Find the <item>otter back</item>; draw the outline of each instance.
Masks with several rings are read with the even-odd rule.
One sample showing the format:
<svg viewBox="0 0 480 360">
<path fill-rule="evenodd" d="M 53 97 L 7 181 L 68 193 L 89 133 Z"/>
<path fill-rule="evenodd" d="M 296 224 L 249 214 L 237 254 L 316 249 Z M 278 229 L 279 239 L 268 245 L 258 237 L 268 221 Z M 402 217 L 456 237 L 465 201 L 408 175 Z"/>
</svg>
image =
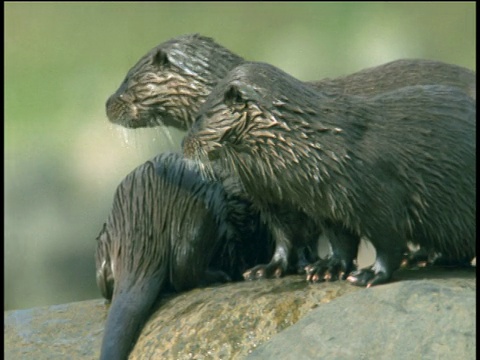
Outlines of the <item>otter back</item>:
<svg viewBox="0 0 480 360">
<path fill-rule="evenodd" d="M 129 70 L 122 83 L 115 93 L 110 96 L 106 104 L 106 113 L 111 122 L 130 128 L 147 127 L 166 125 L 185 130 L 190 128 L 194 121 L 196 113 L 214 87 L 230 70 L 244 62 L 243 58 L 235 54 L 209 37 L 194 34 L 176 37 L 160 44 L 141 57 L 135 65 Z M 421 59 L 401 59 L 336 78 L 310 82 L 319 91 L 343 93 L 353 95 L 372 96 L 388 91 L 412 85 L 444 84 L 458 87 L 475 100 L 476 94 L 476 76 L 474 72 L 462 67 L 437 61 Z"/>
<path fill-rule="evenodd" d="M 126 359 L 131 347 L 160 293 L 169 289 L 180 291 L 213 282 L 229 280 L 231 274 L 238 277 L 237 273 L 242 270 L 234 267 L 249 261 L 250 254 L 242 254 L 243 248 L 238 248 L 238 244 L 243 244 L 242 236 L 235 221 L 244 221 L 241 216 L 246 216 L 245 204 L 229 197 L 220 184 L 204 180 L 200 167 L 192 161 L 186 160 L 180 154 L 169 153 L 160 155 L 137 168 L 126 177 L 118 187 L 114 199 L 112 210 L 97 240 L 97 281 L 104 297 L 113 297 L 107 320 L 102 348 L 101 359 Z M 212 264 L 217 265 L 216 272 L 208 267 Z M 229 274 L 219 271 L 222 265 Z"/>
<path fill-rule="evenodd" d="M 197 154 L 206 163 L 205 153 L 211 159 L 218 159 L 231 173 L 239 176 L 246 189 L 260 208 L 266 209 L 274 203 L 303 211 L 312 219 L 320 223 L 326 221 L 370 239 L 378 253 L 373 269 L 363 270 L 353 281 L 369 286 L 387 281 L 399 265 L 407 240 L 456 257 L 475 257 L 475 112 L 475 101 L 456 87 L 436 85 L 407 87 L 370 98 L 319 92 L 271 65 L 259 63 L 246 63 L 234 69 L 212 92 L 184 143 L 184 152 Z"/>
</svg>

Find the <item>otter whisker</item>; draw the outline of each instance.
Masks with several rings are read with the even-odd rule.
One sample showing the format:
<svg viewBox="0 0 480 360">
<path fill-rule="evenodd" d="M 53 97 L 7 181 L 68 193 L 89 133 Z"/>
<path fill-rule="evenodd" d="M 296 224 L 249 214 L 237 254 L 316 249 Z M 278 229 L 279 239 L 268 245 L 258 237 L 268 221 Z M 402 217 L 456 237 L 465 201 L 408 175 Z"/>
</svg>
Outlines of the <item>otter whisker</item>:
<svg viewBox="0 0 480 360">
<path fill-rule="evenodd" d="M 168 127 L 164 125 L 160 117 L 156 117 L 156 123 L 160 125 L 159 127 L 163 134 L 167 139 L 168 143 L 172 148 L 173 146 L 174 148 L 175 144 L 171 135 L 170 131 Z"/>
</svg>

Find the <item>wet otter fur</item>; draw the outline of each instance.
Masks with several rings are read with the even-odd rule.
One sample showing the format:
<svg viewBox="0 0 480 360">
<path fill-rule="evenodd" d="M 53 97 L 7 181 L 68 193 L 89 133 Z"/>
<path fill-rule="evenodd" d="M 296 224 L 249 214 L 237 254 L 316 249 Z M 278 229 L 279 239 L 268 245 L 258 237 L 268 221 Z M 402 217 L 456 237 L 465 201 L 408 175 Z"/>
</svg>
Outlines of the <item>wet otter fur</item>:
<svg viewBox="0 0 480 360">
<path fill-rule="evenodd" d="M 118 90 L 107 100 L 106 107 L 107 114 L 110 121 L 130 128 L 165 125 L 185 130 L 191 127 L 196 113 L 218 81 L 227 75 L 228 71 L 245 62 L 243 58 L 233 53 L 209 37 L 194 34 L 180 36 L 160 44 L 151 50 L 130 69 Z M 353 74 L 333 79 L 326 79 L 309 83 L 320 90 L 369 96 L 408 85 L 438 83 L 458 86 L 471 96 L 475 98 L 476 73 L 464 68 L 436 61 L 416 59 L 403 59 L 360 71 Z M 299 271 L 309 262 L 315 260 L 310 251 L 303 249 L 288 249 L 278 248 L 274 257 L 275 261 L 267 267 L 262 266 L 256 267 L 245 275 L 247 279 L 252 279 L 284 275 L 288 268 Z M 283 215 L 285 221 L 279 224 L 280 228 L 271 229 L 275 237 L 290 236 L 306 237 L 305 242 L 312 244 L 322 231 L 298 212 Z M 325 277 L 336 279 L 338 267 L 351 271 L 355 267 L 340 261 L 335 253 L 340 250 L 333 248 L 334 257 L 327 260 L 327 264 L 319 263 L 314 268 L 308 267 L 309 279 L 321 280 L 317 273 L 327 269 Z M 333 228 L 328 236 L 345 236 L 351 240 L 351 234 L 340 235 L 340 229 Z M 291 259 L 285 260 L 286 254 L 293 255 Z M 315 245 L 309 245 L 306 249 L 311 249 Z M 341 278 L 346 274 L 341 271 Z M 286 211 L 277 208 L 276 211 Z M 293 224 L 301 225 L 296 228 Z M 292 263 L 299 263 L 293 267 Z"/>
<path fill-rule="evenodd" d="M 331 246 L 338 246 L 348 264 L 351 253 L 356 251 L 356 239 L 366 235 L 376 249 L 375 265 L 350 275 L 348 279 L 356 285 L 370 286 L 387 282 L 400 264 L 409 240 L 423 248 L 445 254 L 452 259 L 475 258 L 475 197 L 476 193 L 475 154 L 476 108 L 474 100 L 456 87 L 440 85 L 411 86 L 368 98 L 319 91 L 270 65 L 261 63 L 244 63 L 233 70 L 216 87 L 200 110 L 197 119 L 184 141 L 184 154 L 201 159 L 206 164 L 216 160 L 235 176 L 239 176 L 245 189 L 273 229 L 282 224 L 282 219 L 270 209 L 274 206 L 304 213 L 320 227 L 333 229 L 344 235 L 341 239 L 331 238 Z M 280 246 L 287 250 L 295 246 L 295 239 L 289 238 Z"/>
<path fill-rule="evenodd" d="M 160 44 L 141 57 L 135 65 L 129 70 L 122 83 L 115 93 L 110 96 L 106 103 L 106 113 L 110 121 L 128 128 L 149 127 L 164 125 L 186 130 L 193 124 L 195 115 L 215 85 L 231 70 L 245 60 L 208 37 L 197 34 L 189 34 L 174 38 Z M 413 85 L 440 84 L 457 86 L 474 99 L 476 95 L 476 73 L 463 67 L 437 61 L 420 59 L 401 59 L 378 66 L 362 70 L 352 74 L 332 79 L 328 78 L 310 83 L 320 90 L 356 95 L 371 96 L 387 91 Z"/>
<path fill-rule="evenodd" d="M 120 87 L 108 100 L 106 106 L 108 118 L 112 122 L 134 128 L 148 126 L 166 125 L 186 129 L 190 128 L 196 112 L 218 81 L 225 76 L 230 69 L 244 62 L 244 59 L 231 52 L 208 37 L 195 34 L 180 36 L 160 44 L 142 57 L 128 73 Z M 368 96 L 408 85 L 435 83 L 454 85 L 461 88 L 474 98 L 476 77 L 474 72 L 461 67 L 431 60 L 403 59 L 335 79 L 326 79 L 311 83 L 318 88 L 344 93 Z M 280 268 L 272 268 L 266 272 L 258 270 L 250 273 L 250 278 L 267 276 L 280 275 Z M 306 226 L 308 237 L 316 237 L 311 232 L 312 226 Z M 297 221 L 291 215 L 289 223 Z M 303 216 L 299 215 L 298 222 L 302 221 Z"/>
<path fill-rule="evenodd" d="M 175 127 L 186 131 L 192 124 L 197 111 L 219 79 L 223 78 L 230 69 L 243 62 L 243 59 L 216 43 L 211 39 L 197 34 L 181 36 L 162 43 L 151 50 L 138 61 L 128 72 L 124 80 L 117 91 L 106 101 L 106 113 L 110 121 L 129 128 L 148 127 L 162 125 Z"/>
<path fill-rule="evenodd" d="M 174 153 L 165 153 L 139 166 L 126 177 L 117 188 L 114 198 L 112 210 L 97 239 L 96 259 L 97 283 L 104 297 L 112 301 L 106 323 L 100 359 L 126 359 L 143 325 L 153 311 L 152 307 L 162 293 L 173 291 L 184 291 L 198 286 L 241 278 L 242 272 L 262 259 L 260 253 L 252 253 L 250 245 L 257 246 L 263 240 L 255 237 L 259 226 L 254 224 L 247 205 L 226 192 L 221 184 L 203 180 L 199 164 Z M 272 255 L 264 254 L 263 261 Z"/>
</svg>

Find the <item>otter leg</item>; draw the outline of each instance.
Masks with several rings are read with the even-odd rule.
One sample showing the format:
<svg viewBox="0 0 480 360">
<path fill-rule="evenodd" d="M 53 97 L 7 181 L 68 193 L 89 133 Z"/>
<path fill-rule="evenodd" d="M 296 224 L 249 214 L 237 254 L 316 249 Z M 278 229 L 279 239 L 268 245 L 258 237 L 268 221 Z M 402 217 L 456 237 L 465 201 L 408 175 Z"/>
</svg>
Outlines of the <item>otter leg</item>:
<svg viewBox="0 0 480 360">
<path fill-rule="evenodd" d="M 420 248 L 419 250 L 408 253 L 406 257 L 402 262 L 402 266 L 407 267 L 423 267 L 430 266 L 453 267 L 471 267 L 471 260 L 467 257 L 456 259 L 452 259 L 448 257 L 441 253 L 431 250 L 427 250 L 424 248 Z"/>
<path fill-rule="evenodd" d="M 305 267 L 307 275 L 307 281 L 315 282 L 324 281 L 334 281 L 340 279 L 344 280 L 352 271 L 356 269 L 355 261 L 357 257 L 360 238 L 340 225 L 327 224 L 324 228 L 324 234 L 327 238 L 330 244 L 331 251 L 331 255 L 325 259 L 321 259 Z"/>
<path fill-rule="evenodd" d="M 254 280 L 266 278 L 271 278 L 275 277 L 278 278 L 284 275 L 287 269 L 288 265 L 288 252 L 287 248 L 282 245 L 277 245 L 275 249 L 274 255 L 272 259 L 268 264 L 264 264 L 258 265 L 246 271 L 243 275 L 245 280 Z"/>
<path fill-rule="evenodd" d="M 410 251 L 406 253 L 403 260 L 402 261 L 401 266 L 404 267 L 424 267 L 428 265 L 430 260 L 429 259 L 429 253 L 425 248 L 421 248 L 415 251 Z"/>
<path fill-rule="evenodd" d="M 268 209 L 266 223 L 275 242 L 275 250 L 271 261 L 267 264 L 258 265 L 244 272 L 243 277 L 247 280 L 251 280 L 267 278 L 280 277 L 288 273 L 304 273 L 305 266 L 318 259 L 317 252 L 319 237 L 323 228 L 302 212 L 294 211 L 289 208 L 280 208 L 272 206 Z"/>
<path fill-rule="evenodd" d="M 389 243 L 378 244 L 378 241 L 374 242 L 374 237 L 372 236 L 371 241 L 376 250 L 376 257 L 374 265 L 357 271 L 350 274 L 347 278 L 353 285 L 371 287 L 371 286 L 386 283 L 391 279 L 392 273 L 400 267 L 407 246 L 400 245 L 392 246 L 392 244 L 402 244 L 402 242 L 397 239 L 390 239 Z"/>
<path fill-rule="evenodd" d="M 429 257 L 428 265 L 434 266 L 449 267 L 472 267 L 471 263 L 473 258 L 466 257 L 462 257 L 458 259 L 453 259 L 446 256 L 440 253 L 432 252 Z"/>
<path fill-rule="evenodd" d="M 301 247 L 295 248 L 295 249 L 297 256 L 297 262 L 295 266 L 295 270 L 297 274 L 305 274 L 306 272 L 307 267 L 311 264 L 319 260 L 319 256 L 315 254 L 315 253 L 310 247 L 306 246 L 305 247 Z"/>
<path fill-rule="evenodd" d="M 258 265 L 250 269 L 243 273 L 244 280 L 254 280 L 274 277 L 278 278 L 284 275 L 288 268 L 290 254 L 291 252 L 291 243 L 283 229 L 279 225 L 272 228 L 272 235 L 275 240 L 275 250 L 271 261 L 267 264 Z"/>
</svg>

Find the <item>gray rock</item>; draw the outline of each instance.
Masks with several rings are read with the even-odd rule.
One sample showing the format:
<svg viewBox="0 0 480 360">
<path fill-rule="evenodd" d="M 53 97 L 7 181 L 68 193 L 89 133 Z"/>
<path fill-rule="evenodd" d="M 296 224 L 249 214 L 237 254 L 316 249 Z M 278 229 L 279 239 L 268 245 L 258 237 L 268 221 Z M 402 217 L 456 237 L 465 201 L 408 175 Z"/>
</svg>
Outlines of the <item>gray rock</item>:
<svg viewBox="0 0 480 360">
<path fill-rule="evenodd" d="M 308 284 L 303 276 L 289 276 L 282 279 L 248 282 L 195 290 L 185 293 L 163 302 L 157 311 L 146 325 L 130 356 L 131 359 L 233 359 L 244 358 L 250 351 L 276 334 L 295 323 L 314 308 L 339 296 L 360 290 L 344 282 L 316 284 Z"/>
<path fill-rule="evenodd" d="M 67 359 L 98 359 L 104 325 L 107 313 L 103 300 L 93 300 L 67 304 L 21 310 L 6 311 L 4 319 L 4 354 L 6 360 L 28 360 L 32 359 L 45 360 L 50 359 L 54 360 Z"/>
<path fill-rule="evenodd" d="M 476 316 L 475 281 L 450 279 L 448 280 L 431 280 L 403 281 L 373 288 L 338 298 L 312 311 L 297 323 L 279 334 L 252 353 L 247 359 L 373 359 L 475 359 L 476 341 Z"/>
<path fill-rule="evenodd" d="M 358 288 L 343 282 L 307 284 L 302 276 L 289 276 L 282 279 L 237 283 L 194 290 L 162 299 L 138 340 L 129 359 L 244 359 L 251 353 L 251 359 L 363 358 L 430 358 L 471 359 L 475 353 L 475 299 L 476 279 L 474 271 L 458 270 L 421 270 L 415 271 L 398 271 L 396 279 L 408 280 L 367 289 Z M 25 310 L 6 311 L 4 323 L 5 359 L 98 359 L 108 307 L 101 299 Z"/>
</svg>

